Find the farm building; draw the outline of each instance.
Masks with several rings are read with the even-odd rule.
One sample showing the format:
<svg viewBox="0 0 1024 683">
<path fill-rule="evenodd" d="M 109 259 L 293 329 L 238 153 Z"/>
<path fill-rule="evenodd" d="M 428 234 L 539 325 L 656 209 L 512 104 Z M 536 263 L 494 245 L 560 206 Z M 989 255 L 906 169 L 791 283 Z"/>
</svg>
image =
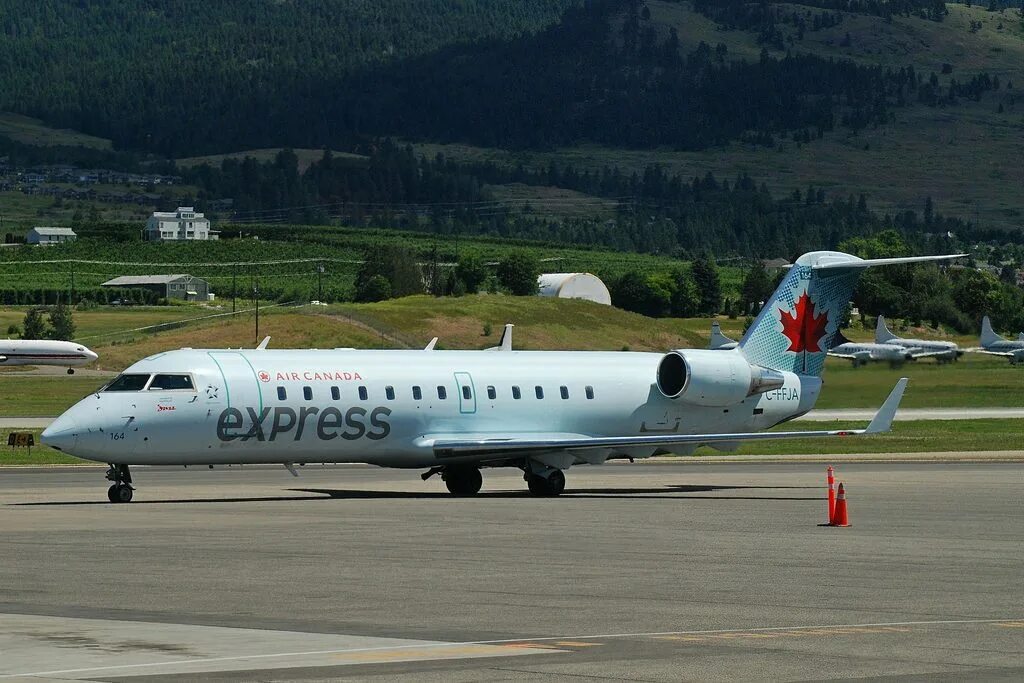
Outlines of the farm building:
<svg viewBox="0 0 1024 683">
<path fill-rule="evenodd" d="M 42 245 L 55 244 L 72 241 L 77 239 L 77 235 L 71 228 L 61 227 L 34 227 L 26 234 L 26 243 Z"/>
<path fill-rule="evenodd" d="M 605 285 L 597 276 L 587 273 L 553 273 L 551 274 L 542 274 L 538 277 L 539 295 L 544 296 L 563 298 L 576 298 L 583 299 L 606 305 L 611 305 L 611 299 L 609 291 Z"/>
<path fill-rule="evenodd" d="M 155 292 L 161 297 L 169 299 L 182 299 L 190 301 L 208 301 L 210 290 L 209 283 L 205 280 L 185 274 L 172 274 L 170 275 L 123 276 L 102 283 L 103 287 L 131 289 L 141 289 Z"/>
<path fill-rule="evenodd" d="M 210 222 L 203 213 L 196 212 L 193 207 L 178 207 L 175 212 L 154 212 L 148 220 L 143 233 L 144 240 L 150 241 L 203 240 L 219 239 L 219 232 L 210 230 Z"/>
</svg>

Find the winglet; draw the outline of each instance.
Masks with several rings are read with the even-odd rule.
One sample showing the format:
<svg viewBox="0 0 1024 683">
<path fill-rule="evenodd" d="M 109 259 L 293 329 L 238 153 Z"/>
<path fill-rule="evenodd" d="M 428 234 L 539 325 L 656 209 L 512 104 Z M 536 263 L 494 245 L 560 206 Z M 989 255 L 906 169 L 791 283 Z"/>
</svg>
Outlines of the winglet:
<svg viewBox="0 0 1024 683">
<path fill-rule="evenodd" d="M 864 431 L 865 434 L 870 434 L 888 432 L 891 428 L 896 412 L 903 397 L 909 379 L 904 377 L 899 380 L 896 385 Z"/>
<path fill-rule="evenodd" d="M 270 336 L 266 336 L 259 344 L 256 348 L 256 350 L 265 350 L 268 346 L 271 338 Z"/>
<path fill-rule="evenodd" d="M 429 343 L 425 346 L 424 351 L 430 351 L 434 350 L 435 346 L 440 338 L 434 336 Z"/>
</svg>

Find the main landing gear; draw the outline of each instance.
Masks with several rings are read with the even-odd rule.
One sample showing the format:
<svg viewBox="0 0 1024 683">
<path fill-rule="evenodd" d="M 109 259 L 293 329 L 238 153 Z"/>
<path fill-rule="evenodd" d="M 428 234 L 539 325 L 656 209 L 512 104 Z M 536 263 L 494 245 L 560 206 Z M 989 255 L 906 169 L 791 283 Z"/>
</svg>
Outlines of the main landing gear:
<svg viewBox="0 0 1024 683">
<path fill-rule="evenodd" d="M 445 467 L 441 472 L 442 477 L 451 495 L 466 497 L 476 495 L 482 487 L 482 476 L 478 467 L 470 466 L 453 466 Z"/>
<path fill-rule="evenodd" d="M 532 495 L 542 497 L 552 497 L 560 495 L 564 492 L 566 481 L 564 474 L 560 469 L 552 469 L 543 474 L 537 474 L 527 470 L 524 474 L 524 478 L 527 483 L 529 491 Z"/>
<path fill-rule="evenodd" d="M 106 474 L 106 479 L 110 481 L 115 482 L 108 488 L 108 498 L 111 503 L 128 503 L 132 501 L 133 493 L 132 480 L 128 465 L 120 465 L 110 464 Z"/>
</svg>

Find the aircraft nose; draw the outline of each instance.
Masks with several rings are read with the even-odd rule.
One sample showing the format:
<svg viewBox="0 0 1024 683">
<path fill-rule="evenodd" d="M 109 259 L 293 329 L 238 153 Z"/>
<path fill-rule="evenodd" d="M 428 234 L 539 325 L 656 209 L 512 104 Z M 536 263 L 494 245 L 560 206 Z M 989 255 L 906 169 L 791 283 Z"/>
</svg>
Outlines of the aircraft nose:
<svg viewBox="0 0 1024 683">
<path fill-rule="evenodd" d="M 78 437 L 78 426 L 74 419 L 65 414 L 59 417 L 44 430 L 41 435 L 41 442 L 46 445 L 61 451 L 70 451 L 76 444 Z"/>
</svg>

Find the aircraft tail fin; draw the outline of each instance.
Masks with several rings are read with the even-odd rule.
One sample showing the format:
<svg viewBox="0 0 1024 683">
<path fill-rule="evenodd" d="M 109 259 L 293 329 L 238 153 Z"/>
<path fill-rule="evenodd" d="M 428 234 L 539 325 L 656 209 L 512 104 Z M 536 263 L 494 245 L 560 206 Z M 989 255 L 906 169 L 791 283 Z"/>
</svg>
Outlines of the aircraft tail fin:
<svg viewBox="0 0 1024 683">
<path fill-rule="evenodd" d="M 737 342 L 723 334 L 718 321 L 712 321 L 709 345 L 709 350 L 719 350 L 732 349 L 737 346 Z"/>
<path fill-rule="evenodd" d="M 993 330 L 989 316 L 983 316 L 980 338 L 980 343 L 983 348 L 995 343 L 1006 339 L 999 335 Z"/>
<path fill-rule="evenodd" d="M 879 315 L 877 321 L 875 335 L 875 343 L 880 343 L 878 344 L 886 343 L 896 338 L 896 337 L 888 328 L 884 316 Z"/>
<path fill-rule="evenodd" d="M 852 293 L 862 271 L 869 267 L 954 259 L 964 255 L 876 259 L 867 260 L 842 252 L 822 251 L 804 254 L 797 260 L 741 340 L 738 346 L 749 362 L 766 368 L 814 376 L 822 375 L 827 350 L 833 347 Z"/>
</svg>

